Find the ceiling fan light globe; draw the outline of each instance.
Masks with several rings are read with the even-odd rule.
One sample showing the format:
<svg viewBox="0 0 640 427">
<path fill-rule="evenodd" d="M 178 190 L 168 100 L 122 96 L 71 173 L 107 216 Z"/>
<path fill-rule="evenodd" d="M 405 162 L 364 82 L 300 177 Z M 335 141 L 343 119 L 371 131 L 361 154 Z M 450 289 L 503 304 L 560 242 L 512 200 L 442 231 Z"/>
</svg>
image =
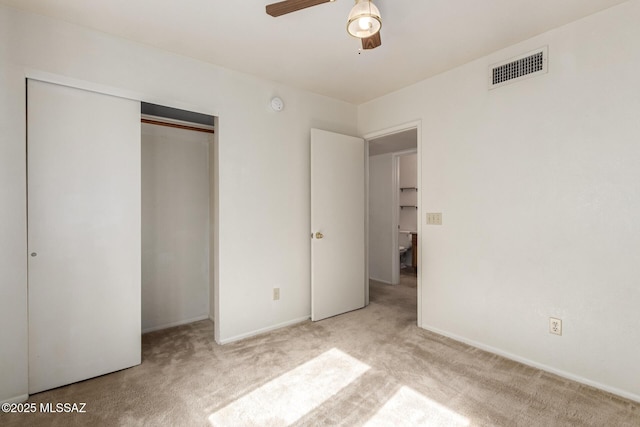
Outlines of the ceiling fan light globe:
<svg viewBox="0 0 640 427">
<path fill-rule="evenodd" d="M 363 17 L 357 20 L 359 29 L 363 31 L 370 31 L 373 26 L 372 19 L 368 17 Z"/>
<path fill-rule="evenodd" d="M 377 33 L 381 28 L 382 22 L 378 8 L 369 0 L 357 0 L 355 5 L 349 14 L 347 26 L 348 33 L 353 36 L 359 38 L 367 38 Z"/>
</svg>

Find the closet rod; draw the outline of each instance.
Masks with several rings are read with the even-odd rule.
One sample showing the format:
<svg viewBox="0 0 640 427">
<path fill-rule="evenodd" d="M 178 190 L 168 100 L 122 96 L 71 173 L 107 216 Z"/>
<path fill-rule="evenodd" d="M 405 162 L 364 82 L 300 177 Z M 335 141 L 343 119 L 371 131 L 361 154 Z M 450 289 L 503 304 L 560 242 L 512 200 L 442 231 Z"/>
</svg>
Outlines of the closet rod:
<svg viewBox="0 0 640 427">
<path fill-rule="evenodd" d="M 215 130 L 211 129 L 208 129 L 191 126 L 160 121 L 150 119 L 146 118 L 141 118 L 141 122 L 144 123 L 149 124 L 169 127 L 182 129 L 195 131 L 213 134 Z"/>
</svg>

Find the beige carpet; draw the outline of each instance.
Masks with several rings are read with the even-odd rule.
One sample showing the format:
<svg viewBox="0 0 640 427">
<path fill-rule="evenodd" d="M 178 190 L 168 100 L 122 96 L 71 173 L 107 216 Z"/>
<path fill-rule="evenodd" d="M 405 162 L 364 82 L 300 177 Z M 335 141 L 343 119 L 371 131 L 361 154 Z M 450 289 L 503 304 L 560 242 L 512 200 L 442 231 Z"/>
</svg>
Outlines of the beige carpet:
<svg viewBox="0 0 640 427">
<path fill-rule="evenodd" d="M 213 342 L 213 323 L 205 321 L 148 334 L 143 337 L 143 362 L 140 366 L 32 396 L 29 403 L 86 402 L 86 414 L 0 414 L 0 426 L 96 426 L 100 425 L 151 426 L 260 426 L 265 425 L 418 426 L 640 426 L 640 404 L 623 399 L 502 358 L 420 329 L 416 325 L 415 280 L 404 275 L 402 285 L 393 287 L 372 282 L 370 307 L 315 323 L 307 322 L 232 344 L 218 346 Z"/>
</svg>

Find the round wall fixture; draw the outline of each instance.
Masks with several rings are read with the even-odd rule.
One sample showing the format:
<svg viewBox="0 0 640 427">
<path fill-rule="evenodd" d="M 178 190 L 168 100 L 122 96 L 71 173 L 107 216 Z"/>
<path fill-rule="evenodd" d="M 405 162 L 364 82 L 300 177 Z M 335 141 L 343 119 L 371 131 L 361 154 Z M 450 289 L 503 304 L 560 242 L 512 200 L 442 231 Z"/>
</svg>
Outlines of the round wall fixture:
<svg viewBox="0 0 640 427">
<path fill-rule="evenodd" d="M 271 104 L 270 102 L 271 107 L 274 111 L 278 112 L 282 111 L 284 107 L 284 103 L 282 99 L 278 97 L 275 97 L 271 99 Z"/>
</svg>

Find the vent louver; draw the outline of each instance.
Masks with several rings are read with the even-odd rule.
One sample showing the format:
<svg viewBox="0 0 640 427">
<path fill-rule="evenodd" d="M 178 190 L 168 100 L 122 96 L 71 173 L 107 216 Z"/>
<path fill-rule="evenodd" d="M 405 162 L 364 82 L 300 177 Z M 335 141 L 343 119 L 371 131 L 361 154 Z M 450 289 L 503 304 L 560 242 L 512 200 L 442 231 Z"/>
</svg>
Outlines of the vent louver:
<svg viewBox="0 0 640 427">
<path fill-rule="evenodd" d="M 499 63 L 490 66 L 490 89 L 495 88 L 508 83 L 511 83 L 543 73 L 547 73 L 547 48 L 544 47 L 512 59 Z"/>
</svg>

